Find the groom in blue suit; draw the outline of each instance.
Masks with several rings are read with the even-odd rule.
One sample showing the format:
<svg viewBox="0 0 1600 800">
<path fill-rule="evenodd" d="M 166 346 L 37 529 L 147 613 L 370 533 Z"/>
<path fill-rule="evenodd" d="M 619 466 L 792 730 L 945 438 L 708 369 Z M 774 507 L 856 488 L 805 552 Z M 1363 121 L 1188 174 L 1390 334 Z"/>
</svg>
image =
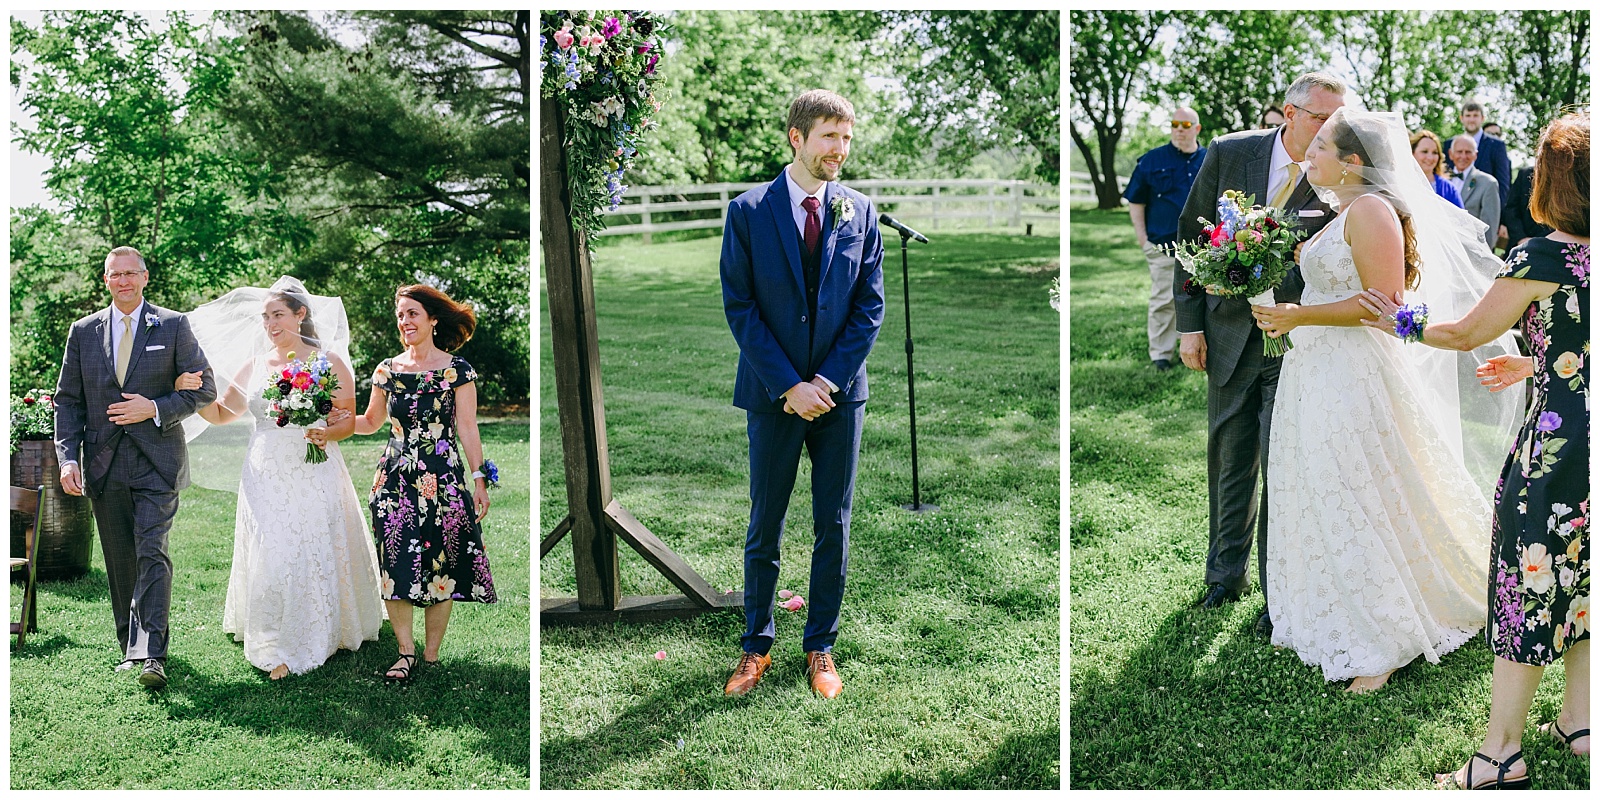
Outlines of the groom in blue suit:
<svg viewBox="0 0 1600 800">
<path fill-rule="evenodd" d="M 883 320 L 882 243 L 873 206 L 865 196 L 835 181 L 849 151 L 855 112 L 846 98 L 829 91 L 812 89 L 791 103 L 787 132 L 794 159 L 775 180 L 738 196 L 728 207 L 720 264 L 725 313 L 740 352 L 733 405 L 746 410 L 751 472 L 751 518 L 746 539 L 743 653 L 724 691 L 741 696 L 755 686 L 770 665 L 775 630 L 773 615 L 785 518 L 803 447 L 811 461 L 814 536 L 807 617 L 803 643 L 811 686 L 822 697 L 833 698 L 843 689 L 831 652 L 838 630 L 845 580 L 852 495 L 868 389 L 865 364 Z"/>
</svg>

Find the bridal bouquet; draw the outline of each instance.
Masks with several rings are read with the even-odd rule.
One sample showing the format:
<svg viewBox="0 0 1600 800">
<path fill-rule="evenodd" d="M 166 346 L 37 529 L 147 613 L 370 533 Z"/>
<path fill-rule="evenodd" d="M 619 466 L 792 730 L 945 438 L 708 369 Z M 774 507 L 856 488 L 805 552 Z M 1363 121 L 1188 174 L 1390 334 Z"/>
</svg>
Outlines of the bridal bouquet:
<svg viewBox="0 0 1600 800">
<path fill-rule="evenodd" d="M 1186 241 L 1172 245 L 1172 255 L 1193 277 L 1185 283 L 1184 290 L 1193 296 L 1209 291 L 1220 296 L 1245 298 L 1253 305 L 1270 306 L 1276 302 L 1273 292 L 1283 281 L 1292 265 L 1294 247 L 1303 235 L 1281 208 L 1253 206 L 1254 197 L 1229 189 L 1218 201 L 1218 221 L 1214 224 L 1201 217 L 1208 240 L 1205 244 Z M 1280 357 L 1293 347 L 1287 335 L 1276 338 L 1264 337 L 1263 347 L 1266 357 Z"/>
<path fill-rule="evenodd" d="M 326 418 L 333 408 L 333 394 L 339 387 L 338 378 L 324 354 L 314 352 L 308 361 L 297 360 L 292 350 L 288 355 L 291 360 L 289 364 L 269 374 L 269 385 L 262 395 L 269 403 L 268 413 L 275 418 L 278 426 L 283 427 L 291 423 L 303 427 L 326 425 Z M 327 461 L 326 450 L 314 443 L 307 441 L 305 463 L 319 464 Z"/>
</svg>

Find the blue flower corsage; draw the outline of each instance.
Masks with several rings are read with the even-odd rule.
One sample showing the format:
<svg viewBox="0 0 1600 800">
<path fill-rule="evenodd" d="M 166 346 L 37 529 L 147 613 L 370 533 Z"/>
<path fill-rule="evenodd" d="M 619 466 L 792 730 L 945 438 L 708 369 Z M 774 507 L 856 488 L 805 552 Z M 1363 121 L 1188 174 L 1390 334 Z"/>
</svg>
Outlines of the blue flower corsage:
<svg viewBox="0 0 1600 800">
<path fill-rule="evenodd" d="M 145 321 L 147 330 L 153 328 L 160 327 L 161 323 L 159 316 L 153 312 L 145 314 Z"/>
<path fill-rule="evenodd" d="M 498 487 L 498 468 L 492 460 L 485 460 L 482 466 L 479 470 L 472 473 L 472 479 L 484 478 L 489 487 Z"/>
<path fill-rule="evenodd" d="M 1397 310 L 1394 316 L 1395 326 L 1395 335 L 1408 343 L 1423 342 L 1423 331 L 1428 321 L 1428 309 L 1426 304 L 1419 304 L 1415 306 L 1406 305 Z"/>
</svg>

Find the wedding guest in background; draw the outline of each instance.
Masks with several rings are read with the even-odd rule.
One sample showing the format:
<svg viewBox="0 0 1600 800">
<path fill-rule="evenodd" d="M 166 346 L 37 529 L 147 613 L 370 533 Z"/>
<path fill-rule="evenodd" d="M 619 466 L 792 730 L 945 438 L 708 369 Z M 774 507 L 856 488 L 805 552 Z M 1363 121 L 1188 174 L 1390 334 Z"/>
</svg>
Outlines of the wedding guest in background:
<svg viewBox="0 0 1600 800">
<path fill-rule="evenodd" d="M 1438 135 L 1428 130 L 1421 130 L 1411 135 L 1412 155 L 1430 180 L 1435 193 L 1458 207 L 1463 206 L 1460 196 L 1447 176 L 1443 155 L 1443 147 Z"/>
<path fill-rule="evenodd" d="M 1504 138 L 1502 134 L 1501 127 L 1498 123 L 1492 122 L 1486 122 L 1483 126 L 1484 132 L 1491 136 L 1500 139 Z"/>
<path fill-rule="evenodd" d="M 1502 223 L 1507 231 L 1508 246 L 1513 248 L 1526 243 L 1529 239 L 1547 236 L 1552 232 L 1552 228 L 1534 219 L 1530 213 L 1530 203 L 1536 163 L 1520 169 L 1512 186 L 1507 207 L 1503 210 Z"/>
<path fill-rule="evenodd" d="M 1476 167 L 1483 172 L 1492 175 L 1497 182 L 1499 204 L 1502 208 L 1508 203 L 1511 180 L 1511 166 L 1506 147 L 1498 132 L 1498 126 L 1493 134 L 1484 136 L 1488 125 L 1484 124 L 1485 113 L 1483 107 L 1474 100 L 1464 104 L 1460 119 L 1467 135 L 1472 136 L 1478 152 Z M 1505 227 L 1491 224 L 1489 241 L 1492 249 L 1499 239 L 1507 238 L 1508 232 Z"/>
<path fill-rule="evenodd" d="M 1508 199 L 1511 180 L 1511 166 L 1505 143 L 1495 135 L 1485 136 L 1484 113 L 1483 106 L 1475 101 L 1468 101 L 1463 107 L 1460 117 L 1465 135 L 1472 138 L 1476 153 L 1475 165 L 1477 169 L 1494 177 L 1497 182 L 1499 203 L 1503 207 Z"/>
<path fill-rule="evenodd" d="M 1260 127 L 1264 129 L 1267 128 L 1274 128 L 1282 125 L 1286 119 L 1281 108 L 1275 105 L 1271 105 L 1264 110 L 1261 117 Z"/>
<path fill-rule="evenodd" d="M 1129 201 L 1130 216 L 1138 243 L 1146 258 L 1151 280 L 1147 317 L 1148 354 L 1155 369 L 1164 372 L 1171 369 L 1178 342 L 1173 288 L 1175 259 L 1162 248 L 1176 241 L 1179 220 L 1191 186 L 1205 158 L 1206 149 L 1198 145 L 1199 123 L 1196 111 L 1180 106 L 1172 113 L 1170 142 L 1149 151 L 1139 158 L 1123 196 Z"/>
<path fill-rule="evenodd" d="M 1457 173 L 1449 180 L 1460 196 L 1462 207 L 1470 214 L 1486 224 L 1485 240 L 1492 249 L 1499 237 L 1501 206 L 1498 185 L 1494 177 L 1482 171 L 1475 165 L 1478 160 L 1475 141 L 1471 136 L 1464 134 L 1454 138 L 1450 146 L 1449 155 Z M 1489 136 L 1488 141 L 1498 141 Z"/>
</svg>

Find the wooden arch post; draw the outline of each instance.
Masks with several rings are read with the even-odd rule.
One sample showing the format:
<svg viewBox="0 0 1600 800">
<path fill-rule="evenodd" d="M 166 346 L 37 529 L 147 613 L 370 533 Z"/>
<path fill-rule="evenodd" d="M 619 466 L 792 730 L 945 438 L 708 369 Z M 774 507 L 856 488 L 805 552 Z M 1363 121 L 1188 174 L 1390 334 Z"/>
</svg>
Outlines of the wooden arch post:
<svg viewBox="0 0 1600 800">
<path fill-rule="evenodd" d="M 565 115 L 558 100 L 544 99 L 541 104 L 540 151 L 540 225 L 549 301 L 552 343 L 569 515 L 540 543 L 541 560 L 568 532 L 572 538 L 578 597 L 541 599 L 541 623 L 660 619 L 742 608 L 742 594 L 719 595 L 707 581 L 613 498 L 606 434 L 590 255 L 586 235 L 572 226 L 567 161 L 563 146 Z M 620 587 L 617 537 L 621 537 L 684 594 L 661 596 L 623 596 Z"/>
</svg>

